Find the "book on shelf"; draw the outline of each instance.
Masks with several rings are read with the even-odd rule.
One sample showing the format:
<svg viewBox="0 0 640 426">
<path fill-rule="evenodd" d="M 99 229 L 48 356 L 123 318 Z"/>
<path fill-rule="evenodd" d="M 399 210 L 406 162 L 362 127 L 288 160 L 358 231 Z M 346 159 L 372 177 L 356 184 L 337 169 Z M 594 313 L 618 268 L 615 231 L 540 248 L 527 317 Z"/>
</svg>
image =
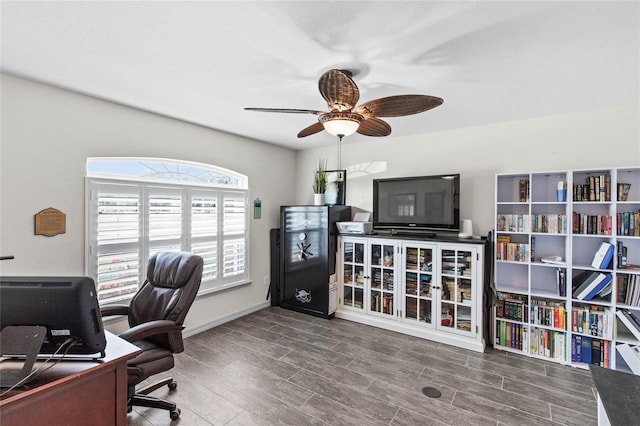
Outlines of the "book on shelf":
<svg viewBox="0 0 640 426">
<path fill-rule="evenodd" d="M 562 268 L 557 268 L 556 275 L 558 294 L 561 297 L 566 297 L 566 270 Z"/>
<path fill-rule="evenodd" d="M 528 202 L 529 200 L 529 181 L 525 179 L 520 179 L 519 182 L 519 202 Z"/>
<path fill-rule="evenodd" d="M 628 195 L 631 185 L 632 184 L 626 183 L 618 183 L 617 188 L 618 186 L 618 192 L 617 190 L 618 197 L 618 201 L 627 201 L 628 199 Z"/>
<path fill-rule="evenodd" d="M 623 359 L 627 365 L 635 375 L 640 375 L 640 346 L 632 346 L 627 343 L 617 344 L 616 349 Z"/>
<path fill-rule="evenodd" d="M 578 294 L 578 299 L 582 300 L 589 301 L 598 296 L 603 297 L 607 292 L 610 293 L 610 284 L 613 278 L 610 273 L 600 274 L 595 281 L 587 290 L 584 296 Z"/>
<path fill-rule="evenodd" d="M 617 264 L 618 268 L 623 267 L 627 265 L 627 256 L 628 248 L 624 245 L 622 241 L 618 241 L 617 246 Z"/>
<path fill-rule="evenodd" d="M 582 340 L 582 336 L 578 335 L 573 335 L 571 341 L 571 361 L 574 362 L 582 362 L 581 353 L 582 343 L 581 338 Z"/>
<path fill-rule="evenodd" d="M 584 271 L 573 278 L 573 298 L 586 301 L 591 300 L 605 290 L 607 285 L 612 279 L 612 275 L 609 273 L 604 273 L 596 271 Z"/>
<path fill-rule="evenodd" d="M 635 316 L 635 315 L 632 311 L 624 309 L 620 309 L 616 311 L 616 314 L 619 319 L 638 341 L 640 341 L 640 318 Z"/>
<path fill-rule="evenodd" d="M 593 281 L 597 278 L 598 272 L 587 271 L 583 271 L 578 274 L 574 275 L 572 279 L 572 290 L 574 297 L 580 292 L 584 291 Z"/>
<path fill-rule="evenodd" d="M 604 297 L 608 296 L 612 293 L 613 287 L 613 279 L 610 280 L 609 279 L 607 283 L 598 294 L 599 296 L 604 298 Z"/>
<path fill-rule="evenodd" d="M 596 339 L 592 339 L 591 354 L 591 363 L 597 365 L 602 365 L 602 359 L 603 355 L 602 346 L 602 340 Z"/>
<path fill-rule="evenodd" d="M 530 258 L 530 259 L 532 263 L 533 262 L 535 261 L 535 254 L 536 240 L 535 236 L 531 236 Z"/>
<path fill-rule="evenodd" d="M 608 242 L 601 242 L 599 247 L 594 255 L 591 265 L 592 267 L 600 269 L 607 269 L 611 262 L 613 257 L 614 249 L 614 245 Z"/>
</svg>

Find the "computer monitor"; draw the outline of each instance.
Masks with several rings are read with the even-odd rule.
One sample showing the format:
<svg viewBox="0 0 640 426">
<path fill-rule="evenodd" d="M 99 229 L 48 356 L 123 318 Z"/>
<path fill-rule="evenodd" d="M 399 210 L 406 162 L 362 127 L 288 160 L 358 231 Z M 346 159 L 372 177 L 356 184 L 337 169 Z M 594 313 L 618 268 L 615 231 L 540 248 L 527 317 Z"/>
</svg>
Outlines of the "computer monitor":
<svg viewBox="0 0 640 426">
<path fill-rule="evenodd" d="M 99 308 L 94 280 L 89 277 L 74 276 L 76 277 L 0 277 L 0 329 L 10 326 L 41 326 L 46 328 L 46 335 L 38 354 L 54 354 L 63 344 L 71 339 L 75 343 L 69 348 L 62 348 L 62 352 L 69 354 L 101 354 L 95 357 L 104 357 L 106 342 L 102 319 Z M 2 355 L 7 355 L 8 348 L 3 344 Z"/>
</svg>

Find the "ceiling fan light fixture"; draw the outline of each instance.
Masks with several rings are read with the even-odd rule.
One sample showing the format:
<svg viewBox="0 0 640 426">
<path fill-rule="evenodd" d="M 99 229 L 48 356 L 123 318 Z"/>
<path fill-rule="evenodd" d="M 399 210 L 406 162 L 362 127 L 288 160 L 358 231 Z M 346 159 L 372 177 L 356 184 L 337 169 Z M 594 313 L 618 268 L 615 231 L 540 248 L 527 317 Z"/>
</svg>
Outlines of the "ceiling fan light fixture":
<svg viewBox="0 0 640 426">
<path fill-rule="evenodd" d="M 357 131 L 363 119 L 361 115 L 353 113 L 326 113 L 318 118 L 327 132 L 335 136 L 342 137 L 351 135 Z"/>
</svg>

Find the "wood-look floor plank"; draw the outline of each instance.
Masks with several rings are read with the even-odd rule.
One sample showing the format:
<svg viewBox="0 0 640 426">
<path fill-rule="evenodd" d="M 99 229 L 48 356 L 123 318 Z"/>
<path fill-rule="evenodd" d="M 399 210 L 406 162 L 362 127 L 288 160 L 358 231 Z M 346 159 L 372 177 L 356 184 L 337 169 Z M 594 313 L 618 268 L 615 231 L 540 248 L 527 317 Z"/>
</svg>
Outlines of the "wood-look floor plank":
<svg viewBox="0 0 640 426">
<path fill-rule="evenodd" d="M 343 426 L 383 426 L 389 424 L 374 419 L 356 410 L 346 406 L 326 397 L 316 394 L 299 407 L 301 411 L 321 420 L 328 425 Z"/>
<path fill-rule="evenodd" d="M 375 381 L 369 389 L 369 392 L 375 395 L 379 398 L 393 403 L 402 408 L 410 410 L 447 425 L 466 425 L 470 424 L 491 426 L 495 424 L 495 420 L 486 417 L 473 412 L 455 407 L 451 404 L 452 400 L 443 400 L 439 398 L 429 398 L 422 393 L 420 386 L 401 388 L 378 381 Z"/>
<path fill-rule="evenodd" d="M 531 415 L 529 412 L 521 411 L 512 405 L 508 405 L 475 396 L 462 392 L 458 392 L 452 404 L 461 410 L 470 411 L 478 415 L 492 419 L 506 425 L 521 426 L 535 426 L 552 425 L 550 417 L 550 410 L 548 407 L 544 417 Z"/>
<path fill-rule="evenodd" d="M 290 380 L 300 386 L 313 391 L 325 397 L 356 410 L 377 420 L 384 422 L 388 424 L 393 418 L 398 410 L 398 406 L 389 402 L 375 397 L 367 392 L 357 390 L 348 386 L 337 386 L 333 381 L 327 380 L 320 376 L 311 372 L 305 371 L 301 371 L 293 376 Z"/>
<path fill-rule="evenodd" d="M 593 383 L 588 371 L 489 348 L 483 354 L 340 319 L 327 320 L 276 307 L 269 307 L 185 339 L 185 352 L 175 356 L 176 365 L 172 373 L 179 383 L 177 391 L 157 390 L 154 394 L 177 402 L 182 411 L 180 423 L 198 426 L 349 425 L 381 426 L 450 425 L 596 425 Z M 128 416 L 129 426 L 162 426 L 172 424 L 166 411 L 137 407 Z M 426 385 L 442 390 L 440 399 L 429 399 L 420 391 Z"/>
</svg>

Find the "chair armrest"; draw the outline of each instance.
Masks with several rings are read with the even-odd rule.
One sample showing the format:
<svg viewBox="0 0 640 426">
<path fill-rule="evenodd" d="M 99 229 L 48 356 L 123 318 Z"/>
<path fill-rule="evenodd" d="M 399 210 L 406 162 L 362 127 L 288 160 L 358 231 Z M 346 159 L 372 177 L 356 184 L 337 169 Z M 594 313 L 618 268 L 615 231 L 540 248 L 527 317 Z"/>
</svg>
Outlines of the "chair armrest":
<svg viewBox="0 0 640 426">
<path fill-rule="evenodd" d="M 129 305 L 109 305 L 107 306 L 100 307 L 100 312 L 102 317 L 112 316 L 119 315 L 128 315 L 129 309 Z"/>
<path fill-rule="evenodd" d="M 119 337 L 131 342 L 147 338 L 148 337 L 161 334 L 167 334 L 173 332 L 178 332 L 183 331 L 184 327 L 176 324 L 174 321 L 168 320 L 155 320 L 140 324 L 129 329 L 120 334 Z"/>
</svg>

